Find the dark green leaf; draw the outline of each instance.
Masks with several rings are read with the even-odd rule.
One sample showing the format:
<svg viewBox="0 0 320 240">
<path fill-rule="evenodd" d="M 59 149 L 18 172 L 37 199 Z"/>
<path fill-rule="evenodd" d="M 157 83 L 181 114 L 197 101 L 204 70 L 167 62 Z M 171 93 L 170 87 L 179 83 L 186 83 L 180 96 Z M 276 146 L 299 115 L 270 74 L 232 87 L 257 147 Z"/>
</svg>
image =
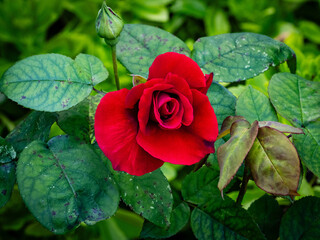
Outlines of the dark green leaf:
<svg viewBox="0 0 320 240">
<path fill-rule="evenodd" d="M 133 176 L 123 172 L 114 172 L 117 182 L 120 188 L 121 196 L 122 200 L 137 213 L 147 219 L 151 222 L 159 226 L 164 227 L 170 225 L 170 215 L 172 211 L 173 199 L 171 189 L 169 184 L 167 180 L 160 170 L 155 171 L 141 176 Z"/>
<path fill-rule="evenodd" d="M 0 164 L 2 163 L 6 163 L 10 162 L 14 159 L 16 158 L 16 153 L 12 145 L 6 141 L 6 140 L 1 137 L 0 138 Z"/>
<path fill-rule="evenodd" d="M 81 67 L 81 70 L 88 74 L 88 78 L 91 79 L 93 85 L 96 85 L 101 82 L 107 79 L 109 75 L 108 71 L 107 70 L 101 61 L 96 57 L 91 55 L 85 54 L 80 54 L 75 58 L 75 62 Z"/>
<path fill-rule="evenodd" d="M 88 74 L 81 71 L 81 67 L 74 61 L 70 58 L 59 54 L 44 54 L 29 57 L 18 62 L 4 73 L 0 81 L 0 88 L 3 93 L 11 99 L 15 101 L 22 106 L 40 111 L 52 112 L 65 110 L 75 105 L 80 102 L 89 95 L 92 89 L 92 82 Z"/>
<path fill-rule="evenodd" d="M 284 117 L 297 127 L 306 126 L 310 121 L 314 121 L 320 117 L 320 82 L 314 82 L 306 80 L 299 76 L 293 74 L 287 73 L 278 73 L 272 76 L 268 89 L 270 98 L 272 103 L 275 107 L 278 113 Z"/>
<path fill-rule="evenodd" d="M 279 236 L 279 230 L 281 217 L 282 217 L 280 208 L 277 201 L 272 197 L 266 194 L 251 204 L 250 209 L 249 207 L 248 211 L 259 226 L 261 230 L 265 235 L 268 240 L 276 240 Z"/>
<path fill-rule="evenodd" d="M 80 103 L 70 109 L 58 113 L 58 118 L 57 122 L 60 128 L 65 132 L 70 135 L 74 136 L 87 142 L 92 142 L 94 138 L 94 116 L 98 105 L 103 95 L 98 94 L 93 96 L 90 96 Z"/>
<path fill-rule="evenodd" d="M 250 167 L 253 178 L 258 187 L 269 193 L 277 195 L 297 195 L 297 191 L 300 174 L 300 162 L 299 157 L 295 148 L 289 139 L 282 133 L 274 129 L 267 127 L 260 128 L 256 139 L 247 157 L 247 162 Z"/>
<path fill-rule="evenodd" d="M 278 122 L 268 121 L 259 121 L 259 128 L 266 127 L 266 126 L 277 130 L 281 132 L 286 133 L 302 134 L 304 133 L 302 129 L 300 128 L 296 128 L 289 125 L 283 124 Z"/>
<path fill-rule="evenodd" d="M 0 164 L 0 208 L 4 206 L 8 201 L 10 199 L 15 182 L 16 178 L 15 172 L 16 168 L 16 163 L 14 162 L 10 162 L 8 163 Z"/>
<path fill-rule="evenodd" d="M 117 45 L 117 57 L 120 62 L 125 66 L 130 73 L 136 74 L 146 78 L 148 77 L 149 68 L 154 60 L 157 56 L 166 52 L 176 52 L 184 54 L 188 56 L 190 55 L 190 51 L 185 43 L 178 38 L 171 34 L 165 31 L 155 27 L 145 25 L 137 24 L 126 24 L 120 36 L 120 39 Z"/>
<path fill-rule="evenodd" d="M 304 163 L 313 173 L 319 177 L 320 177 L 320 160 L 319 162 L 320 156 L 320 120 L 314 122 L 312 122 L 306 126 L 305 130 L 304 128 L 305 135 L 295 135 L 293 136 L 294 144 L 296 147 L 301 158 L 301 159 Z"/>
<path fill-rule="evenodd" d="M 170 224 L 169 228 L 162 228 L 153 224 L 150 222 L 145 221 L 142 231 L 140 235 L 141 238 L 145 238 L 149 237 L 154 238 L 168 238 L 174 235 L 180 231 L 187 223 L 189 219 L 190 213 L 190 209 L 187 203 L 182 202 L 175 208 L 173 210 L 171 214 L 170 220 Z"/>
<path fill-rule="evenodd" d="M 218 186 L 221 192 L 228 184 L 234 176 L 238 170 L 251 148 L 258 133 L 258 123 L 256 120 L 251 126 L 248 122 L 244 120 L 238 120 L 232 124 L 231 129 L 231 138 L 224 144 L 218 148 L 217 152 L 217 156 L 220 168 L 220 177 L 219 181 Z"/>
<path fill-rule="evenodd" d="M 280 239 L 291 240 L 310 239 L 318 239 L 320 235 L 318 235 L 320 227 L 320 199 L 315 197 L 305 197 L 295 202 L 291 208 L 285 214 L 282 219 L 280 229 Z M 311 238 L 315 236 L 317 238 Z"/>
<path fill-rule="evenodd" d="M 283 43 L 272 39 L 266 36 L 253 33 L 231 33 L 229 34 L 224 34 L 208 37 L 198 39 L 194 45 L 194 50 L 191 57 L 198 63 L 205 73 L 214 73 L 213 81 L 232 82 L 244 80 L 254 77 L 267 70 L 271 65 L 275 66 L 296 56 L 291 49 Z"/>
<path fill-rule="evenodd" d="M 219 180 L 219 171 L 217 170 L 206 167 L 203 167 L 197 171 L 190 174 L 184 179 L 181 190 L 182 194 L 184 200 L 194 204 L 202 204 L 206 202 L 210 199 L 215 196 L 221 198 L 217 185 Z"/>
<path fill-rule="evenodd" d="M 9 134 L 6 138 L 7 141 L 12 144 L 17 153 L 19 153 L 30 143 L 35 140 L 39 140 L 44 141 L 48 140 L 49 135 L 51 126 L 56 120 L 56 114 L 54 113 L 38 112 L 34 111 L 21 123 L 11 132 Z"/>
<path fill-rule="evenodd" d="M 257 225 L 247 211 L 240 207 L 236 205 L 234 201 L 227 197 L 226 196 L 224 200 L 220 198 L 215 198 L 210 201 L 201 207 L 194 209 L 191 215 L 191 227 L 197 239 L 202 240 L 212 239 L 227 240 L 237 240 L 254 239 L 256 240 L 265 239 L 264 235 L 261 232 Z"/>
<path fill-rule="evenodd" d="M 222 123 L 226 117 L 235 115 L 235 113 L 236 97 L 224 87 L 222 85 L 213 82 L 211 86 L 210 86 L 208 90 L 207 95 L 214 110 L 218 121 L 219 129 L 221 128 Z"/>
<path fill-rule="evenodd" d="M 236 108 L 236 113 L 238 116 L 242 116 L 248 121 L 252 124 L 255 120 L 262 121 L 278 121 L 278 119 L 275 111 L 269 100 L 264 94 L 259 91 L 255 89 L 250 85 L 242 92 L 237 101 Z"/>
<path fill-rule="evenodd" d="M 30 211 L 37 219 L 41 224 L 54 233 L 61 234 L 76 227 L 79 223 L 83 221 L 88 224 L 92 224 L 96 222 L 107 218 L 113 215 L 118 207 L 119 197 L 118 191 L 109 171 L 93 148 L 89 145 L 78 142 L 72 138 L 65 135 L 53 138 L 47 144 L 40 141 L 35 141 L 28 145 L 22 153 L 21 153 L 17 168 L 17 179 L 21 195 Z"/>
</svg>

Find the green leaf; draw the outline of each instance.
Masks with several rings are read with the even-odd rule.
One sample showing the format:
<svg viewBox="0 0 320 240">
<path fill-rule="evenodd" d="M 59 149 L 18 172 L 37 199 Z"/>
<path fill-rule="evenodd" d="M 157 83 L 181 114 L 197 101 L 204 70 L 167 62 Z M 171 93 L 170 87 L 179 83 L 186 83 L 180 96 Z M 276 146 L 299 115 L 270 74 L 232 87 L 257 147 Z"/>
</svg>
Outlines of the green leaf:
<svg viewBox="0 0 320 240">
<path fill-rule="evenodd" d="M 315 233 L 319 233 L 320 225 L 320 199 L 316 197 L 310 197 L 306 197 L 299 200 L 294 203 L 285 214 L 282 219 L 280 229 L 280 239 L 292 240 L 305 239 L 316 239 L 320 236 Z M 316 238 L 312 237 L 316 236 Z"/>
<path fill-rule="evenodd" d="M 296 128 L 289 125 L 283 124 L 278 122 L 268 121 L 259 121 L 259 126 L 260 128 L 265 127 L 269 127 L 277 130 L 281 132 L 286 133 L 302 134 L 304 133 L 302 129 L 300 128 Z"/>
<path fill-rule="evenodd" d="M 307 125 L 310 121 L 314 121 L 320 117 L 320 82 L 314 82 L 306 80 L 300 76 L 288 73 L 277 73 L 271 78 L 268 90 L 271 101 L 278 113 L 288 120 L 294 125 L 298 127 L 302 126 L 303 127 Z"/>
<path fill-rule="evenodd" d="M 294 144 L 296 147 L 300 157 L 303 162 L 313 173 L 319 177 L 320 177 L 320 160 L 319 162 L 320 156 L 320 120 L 317 121 L 313 122 L 312 122 L 305 127 L 307 128 L 304 128 L 305 135 L 294 135 L 293 138 Z"/>
<path fill-rule="evenodd" d="M 15 171 L 16 173 L 16 163 L 14 162 L 10 162 L 8 163 L 0 164 L 0 208 L 4 206 L 9 200 L 11 196 L 14 185 L 15 184 L 16 176 Z"/>
<path fill-rule="evenodd" d="M 215 198 L 210 201 L 201 207 L 194 209 L 191 215 L 191 227 L 197 239 L 202 240 L 212 239 L 227 240 L 236 240 L 254 239 L 256 240 L 265 239 L 264 235 L 261 232 L 257 225 L 247 211 L 240 207 L 235 204 L 235 202 L 226 196 L 224 200 L 220 198 Z"/>
<path fill-rule="evenodd" d="M 47 141 L 49 136 L 51 126 L 56 120 L 56 114 L 52 113 L 40 112 L 35 111 L 30 113 L 28 117 L 22 122 L 11 132 L 10 132 L 6 138 L 7 141 L 12 144 L 17 153 L 19 153 L 30 143 L 35 140 Z"/>
<path fill-rule="evenodd" d="M 276 240 L 279 236 L 279 230 L 281 217 L 281 210 L 279 206 L 277 201 L 272 197 L 266 194 L 260 198 L 251 204 L 251 205 L 248 210 L 248 211 L 253 218 L 254 220 L 259 226 L 261 230 L 265 235 L 268 240 Z"/>
<path fill-rule="evenodd" d="M 62 130 L 66 133 L 70 135 L 74 136 L 89 143 L 91 142 L 94 137 L 94 117 L 96 109 L 103 95 L 98 94 L 93 96 L 90 96 L 80 103 L 73 107 L 65 111 L 58 112 L 58 118 L 57 123 Z"/>
<path fill-rule="evenodd" d="M 203 167 L 197 171 L 190 174 L 184 179 L 182 186 L 181 192 L 184 200 L 194 204 L 202 204 L 206 202 L 213 197 L 216 196 L 219 198 L 221 198 L 217 185 L 219 180 L 219 171 L 207 167 Z"/>
<path fill-rule="evenodd" d="M 226 187 L 238 170 L 251 148 L 258 133 L 258 123 L 256 120 L 251 126 L 248 122 L 244 120 L 239 120 L 232 124 L 231 129 L 231 138 L 224 144 L 218 148 L 217 152 L 217 156 L 220 168 L 220 177 L 218 187 L 222 193 L 223 189 Z"/>
<path fill-rule="evenodd" d="M 17 180 L 21 195 L 27 206 L 31 212 L 44 227 L 57 234 L 62 234 L 72 229 L 77 226 L 83 221 L 87 224 L 92 224 L 96 222 L 107 218 L 113 215 L 117 209 L 119 200 L 119 194 L 110 172 L 92 146 L 81 143 L 65 135 L 52 138 L 47 144 L 40 141 L 35 141 L 28 145 L 22 153 L 21 153 L 17 168 Z"/>
<path fill-rule="evenodd" d="M 207 95 L 212 106 L 215 112 L 218 122 L 219 130 L 221 127 L 222 123 L 226 117 L 235 115 L 235 113 L 236 97 L 224 87 L 222 85 L 213 82 L 209 88 L 207 94 Z"/>
<path fill-rule="evenodd" d="M 0 138 L 0 164 L 11 162 L 12 160 L 16 158 L 16 153 L 12 145 L 6 141 L 6 140 L 1 137 Z"/>
<path fill-rule="evenodd" d="M 213 81 L 232 82 L 244 80 L 254 77 L 267 70 L 271 65 L 274 66 L 278 65 L 283 62 L 295 57 L 294 52 L 285 44 L 263 35 L 252 33 L 232 33 L 228 34 L 224 34 L 208 37 L 199 38 L 194 45 L 194 49 L 192 53 L 192 57 L 199 65 L 203 69 L 204 73 L 214 73 Z"/>
<path fill-rule="evenodd" d="M 3 75 L 0 81 L 0 90 L 8 97 L 12 100 L 25 107 L 41 111 L 53 112 L 65 110 L 75 105 L 80 102 L 89 95 L 92 89 L 92 82 L 88 74 L 81 71 L 81 67 L 74 61 L 70 58 L 59 54 L 44 54 L 29 57 L 18 62 L 6 71 Z"/>
<path fill-rule="evenodd" d="M 155 27 L 145 25 L 137 24 L 125 24 L 124 28 L 120 36 L 120 39 L 117 45 L 117 57 L 119 61 L 123 64 L 130 73 L 136 74 L 146 78 L 148 77 L 149 69 L 153 61 L 157 56 L 166 52 L 176 52 L 184 54 L 188 56 L 190 55 L 190 51 L 185 43 L 178 38 L 171 34 L 165 31 Z"/>
<path fill-rule="evenodd" d="M 242 92 L 237 101 L 236 108 L 236 115 L 241 116 L 243 116 L 248 121 L 252 124 L 255 120 L 262 121 L 278 121 L 278 119 L 275 111 L 269 100 L 264 94 L 259 91 L 255 89 L 250 85 Z"/>
<path fill-rule="evenodd" d="M 274 129 L 267 127 L 260 128 L 256 139 L 246 159 L 251 171 L 254 180 L 258 187 L 269 193 L 276 195 L 297 195 L 297 191 L 300 173 L 300 162 L 299 157 L 295 148 L 289 139 L 282 133 Z"/>
<path fill-rule="evenodd" d="M 159 226 L 164 227 L 170 225 L 170 215 L 172 211 L 173 199 L 171 189 L 169 184 L 167 180 L 160 170 L 157 170 L 146 174 L 142 176 L 133 176 L 123 172 L 114 172 L 114 174 L 120 190 L 122 200 L 137 213 L 147 219 L 151 222 Z"/>
<path fill-rule="evenodd" d="M 107 70 L 101 61 L 101 60 L 94 56 L 80 53 L 75 59 L 75 61 L 81 68 L 89 77 L 89 79 L 91 79 L 93 85 L 96 85 L 101 82 L 107 79 L 109 75 L 108 71 Z"/>
<path fill-rule="evenodd" d="M 168 238 L 174 235 L 180 231 L 187 223 L 189 219 L 190 213 L 190 209 L 187 203 L 182 202 L 175 208 L 173 210 L 171 214 L 170 220 L 170 224 L 169 228 L 160 227 L 155 225 L 150 222 L 145 221 L 140 237 L 144 239 L 149 237 L 152 238 Z"/>
</svg>

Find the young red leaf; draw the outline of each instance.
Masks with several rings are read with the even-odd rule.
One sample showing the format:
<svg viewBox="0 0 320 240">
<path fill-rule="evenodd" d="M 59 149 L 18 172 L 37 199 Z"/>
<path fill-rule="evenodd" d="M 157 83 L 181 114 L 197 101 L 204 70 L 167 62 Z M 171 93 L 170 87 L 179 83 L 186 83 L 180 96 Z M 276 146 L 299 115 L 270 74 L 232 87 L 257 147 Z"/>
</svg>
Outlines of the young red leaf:
<svg viewBox="0 0 320 240">
<path fill-rule="evenodd" d="M 304 134 L 303 130 L 300 128 L 298 128 L 288 125 L 277 122 L 271 121 L 259 121 L 259 126 L 260 128 L 268 126 L 269 127 L 277 130 L 284 133 L 302 134 Z"/>
<path fill-rule="evenodd" d="M 224 144 L 218 148 L 217 152 L 217 156 L 220 168 L 220 177 L 218 185 L 219 190 L 222 192 L 223 190 L 228 184 L 232 179 L 241 165 L 244 159 L 245 159 L 253 144 L 258 132 L 258 123 L 256 120 L 250 127 L 250 123 L 245 120 L 238 120 L 232 124 L 230 132 L 231 132 L 231 138 Z"/>
<path fill-rule="evenodd" d="M 254 180 L 258 187 L 269 193 L 276 195 L 298 195 L 297 191 L 300 173 L 300 161 L 296 149 L 287 137 L 282 133 L 270 127 L 263 127 L 259 129 L 257 138 L 246 159 L 249 165 Z"/>
</svg>

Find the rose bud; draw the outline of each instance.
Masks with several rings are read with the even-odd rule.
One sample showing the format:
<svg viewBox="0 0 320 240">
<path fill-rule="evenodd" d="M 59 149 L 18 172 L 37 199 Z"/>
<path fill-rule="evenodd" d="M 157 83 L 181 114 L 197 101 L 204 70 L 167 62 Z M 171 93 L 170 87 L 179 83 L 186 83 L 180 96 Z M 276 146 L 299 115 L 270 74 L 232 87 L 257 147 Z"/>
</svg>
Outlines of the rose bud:
<svg viewBox="0 0 320 240">
<path fill-rule="evenodd" d="M 96 29 L 98 36 L 105 39 L 105 41 L 109 44 L 113 45 L 117 43 L 118 39 L 117 39 L 119 36 L 122 30 L 124 25 L 123 21 L 112 9 L 107 6 L 105 2 L 103 2 L 102 6 L 98 13 L 98 15 L 96 19 Z"/>
<path fill-rule="evenodd" d="M 146 82 L 135 86 L 131 90 L 123 89 L 105 94 L 98 106 L 95 117 L 95 134 L 98 145 L 111 162 L 115 170 L 124 171 L 132 175 L 142 175 L 157 169 L 165 162 L 176 164 L 189 165 L 197 163 L 208 154 L 215 152 L 214 144 L 218 134 L 218 125 L 216 116 L 206 93 L 212 82 L 213 74 L 204 75 L 198 65 L 190 58 L 182 54 L 171 52 L 157 56 L 149 69 L 149 76 Z"/>
</svg>

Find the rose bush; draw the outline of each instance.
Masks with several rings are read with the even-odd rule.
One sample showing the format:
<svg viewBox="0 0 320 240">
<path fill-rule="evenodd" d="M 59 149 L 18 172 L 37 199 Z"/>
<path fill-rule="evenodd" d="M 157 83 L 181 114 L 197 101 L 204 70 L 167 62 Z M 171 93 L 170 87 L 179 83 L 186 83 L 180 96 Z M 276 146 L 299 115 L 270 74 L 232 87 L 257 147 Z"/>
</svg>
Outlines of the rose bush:
<svg viewBox="0 0 320 240">
<path fill-rule="evenodd" d="M 105 94 L 98 106 L 95 117 L 95 136 L 99 146 L 112 163 L 114 169 L 126 172 L 133 175 L 141 175 L 156 170 L 165 162 L 176 164 L 190 165 L 198 162 L 209 153 L 214 153 L 214 143 L 218 134 L 218 126 L 216 116 L 207 96 L 205 95 L 212 81 L 213 74 L 204 75 L 198 65 L 190 58 L 182 54 L 168 52 L 157 57 L 149 69 L 148 82 L 135 86 L 131 90 L 123 89 Z"/>
</svg>

